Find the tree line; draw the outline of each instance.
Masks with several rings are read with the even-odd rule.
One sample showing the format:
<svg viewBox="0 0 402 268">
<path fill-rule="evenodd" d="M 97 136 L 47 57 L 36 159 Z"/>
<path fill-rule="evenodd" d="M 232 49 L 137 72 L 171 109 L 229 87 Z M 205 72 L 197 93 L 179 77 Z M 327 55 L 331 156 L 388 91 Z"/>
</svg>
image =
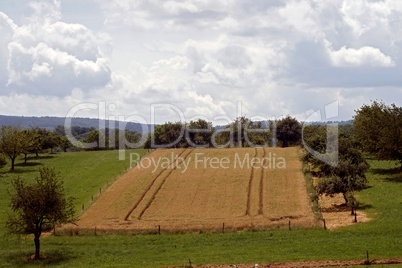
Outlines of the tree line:
<svg viewBox="0 0 402 268">
<path fill-rule="evenodd" d="M 28 129 L 23 129 L 13 126 L 2 126 L 0 129 L 0 168 L 4 167 L 7 163 L 7 158 L 10 162 L 10 170 L 12 173 L 15 169 L 15 161 L 19 155 L 23 155 L 26 164 L 30 153 L 38 157 L 40 153 L 45 152 L 53 153 L 55 149 L 61 150 L 65 152 L 68 150 L 78 150 L 83 149 L 77 144 L 73 144 L 67 136 L 65 126 L 58 126 L 52 131 L 44 128 L 32 127 Z M 100 131 L 92 127 L 85 127 L 73 126 L 69 131 L 76 141 L 80 143 L 90 143 L 94 145 L 89 150 L 103 150 L 116 149 L 120 148 L 119 141 L 123 135 L 125 139 L 133 143 L 138 142 L 142 135 L 137 132 L 129 130 L 110 129 L 106 128 L 105 131 Z"/>
<path fill-rule="evenodd" d="M 201 119 L 186 123 L 180 122 L 169 122 L 155 126 L 154 132 L 150 133 L 145 144 L 145 148 L 184 148 L 188 147 L 199 148 L 219 147 L 223 148 L 232 147 L 278 146 L 284 147 L 300 145 L 302 127 L 301 123 L 294 118 L 288 116 L 279 120 L 260 121 L 254 122 L 248 118 L 243 116 L 235 119 L 232 123 L 225 126 L 213 127 L 211 122 Z"/>
</svg>

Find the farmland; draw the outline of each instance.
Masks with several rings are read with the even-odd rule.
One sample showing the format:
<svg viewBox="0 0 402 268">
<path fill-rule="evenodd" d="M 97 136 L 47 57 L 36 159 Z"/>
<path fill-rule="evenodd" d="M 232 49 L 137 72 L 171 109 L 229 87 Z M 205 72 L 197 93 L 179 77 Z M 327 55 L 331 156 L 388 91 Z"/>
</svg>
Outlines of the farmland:
<svg viewBox="0 0 402 268">
<path fill-rule="evenodd" d="M 53 267 L 114 267 L 118 266 L 133 267 L 163 267 L 179 265 L 189 265 L 189 258 L 194 265 L 207 264 L 269 263 L 275 262 L 332 260 L 364 260 L 368 249 L 371 259 L 402 258 L 401 204 L 402 178 L 396 161 L 379 161 L 368 158 L 371 168 L 367 174 L 370 188 L 359 193 L 358 197 L 362 204 L 360 210 L 366 213 L 372 220 L 366 223 L 359 223 L 329 231 L 322 228 L 287 230 L 288 228 L 263 230 L 256 232 L 242 231 L 238 232 L 212 233 L 208 232 L 203 234 L 191 233 L 170 235 L 164 232 L 160 235 L 149 235 L 131 236 L 117 232 L 106 235 L 95 234 L 72 236 L 47 236 L 42 239 L 43 254 L 50 257 L 41 263 L 30 262 L 27 257 L 33 253 L 33 242 L 31 236 L 18 238 L 6 235 L 4 226 L 9 200 L 10 180 L 18 176 L 29 181 L 37 175 L 37 166 L 44 165 L 54 167 L 59 171 L 65 182 L 65 189 L 68 195 L 76 197 L 77 212 L 81 212 L 81 204 L 85 203 L 86 208 L 91 202 L 91 196 L 96 196 L 100 188 L 109 184 L 130 165 L 128 153 L 125 161 L 118 161 L 118 154 L 114 151 L 98 151 L 94 152 L 63 153 L 44 155 L 37 159 L 30 159 L 27 164 L 23 164 L 23 159 L 18 159 L 16 172 L 12 174 L 5 172 L 5 167 L 0 174 L 0 202 L 2 206 L 0 221 L 0 267 L 34 267 L 47 265 Z M 144 151 L 130 151 L 142 155 Z M 385 267 L 402 267 L 393 265 Z"/>
<path fill-rule="evenodd" d="M 226 229 L 245 229 L 288 226 L 290 220 L 293 227 L 300 228 L 312 227 L 317 225 L 310 203 L 304 178 L 297 148 L 280 149 L 276 148 L 237 148 L 235 149 L 192 149 L 156 150 L 146 157 L 141 159 L 137 166 L 133 168 L 119 179 L 82 215 L 78 224 L 79 229 L 118 230 L 154 230 L 158 226 L 165 230 L 171 231 L 192 230 L 197 231 Z"/>
</svg>

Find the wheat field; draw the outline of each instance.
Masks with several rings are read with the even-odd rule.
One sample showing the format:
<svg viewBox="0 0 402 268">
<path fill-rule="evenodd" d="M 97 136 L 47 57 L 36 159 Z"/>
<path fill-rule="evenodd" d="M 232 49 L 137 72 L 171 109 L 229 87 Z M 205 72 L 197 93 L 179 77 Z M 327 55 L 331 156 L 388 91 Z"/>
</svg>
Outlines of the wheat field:
<svg viewBox="0 0 402 268">
<path fill-rule="evenodd" d="M 88 230 L 95 228 L 99 230 L 154 230 L 158 228 L 171 231 L 198 230 L 221 230 L 222 228 L 238 230 L 242 229 L 283 227 L 288 228 L 289 222 L 293 228 L 309 228 L 317 225 L 307 193 L 307 189 L 298 152 L 299 148 L 244 148 L 222 149 L 158 149 L 139 160 L 136 166 L 123 175 L 104 192 L 82 215 L 75 228 Z"/>
</svg>

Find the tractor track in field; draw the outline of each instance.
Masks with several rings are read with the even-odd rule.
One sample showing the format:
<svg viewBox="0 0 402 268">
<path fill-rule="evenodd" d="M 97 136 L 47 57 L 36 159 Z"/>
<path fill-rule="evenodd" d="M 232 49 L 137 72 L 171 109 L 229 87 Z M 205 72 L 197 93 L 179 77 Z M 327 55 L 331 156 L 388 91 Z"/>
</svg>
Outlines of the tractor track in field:
<svg viewBox="0 0 402 268">
<path fill-rule="evenodd" d="M 261 170 L 260 182 L 259 187 L 260 187 L 259 192 L 259 206 L 258 215 L 263 215 L 263 192 L 264 182 L 265 170 L 266 158 L 265 160 L 266 154 L 266 150 L 267 149 L 263 148 L 263 160 Z"/>
<path fill-rule="evenodd" d="M 163 180 L 150 199 L 145 207 L 141 212 L 138 217 L 139 220 L 142 220 L 141 219 L 144 214 L 148 209 L 151 205 L 155 199 L 157 195 L 162 188 L 165 183 L 170 175 L 177 169 L 177 165 L 173 167 L 174 163 L 175 162 L 171 163 L 171 164 L 173 168 L 172 168 Z M 186 160 L 189 155 L 195 150 L 193 149 L 189 149 L 191 150 L 185 150 L 177 156 L 180 157 L 187 151 L 189 152 L 183 157 L 183 158 L 180 162 L 176 163 L 179 164 Z"/>
<path fill-rule="evenodd" d="M 252 186 L 252 182 L 253 184 L 255 170 L 254 165 L 251 169 L 251 170 L 248 187 L 247 198 L 247 206 L 245 214 L 246 216 L 250 216 L 251 204 Z M 254 156 L 253 156 L 254 158 L 257 157 L 257 148 L 255 148 Z"/>
<path fill-rule="evenodd" d="M 129 218 L 143 200 L 148 192 L 149 192 L 157 180 L 167 169 L 168 168 L 163 168 L 148 185 L 147 187 L 141 196 L 131 209 L 129 211 L 125 217 L 124 220 L 128 222 Z M 186 151 L 184 150 L 177 156 L 179 157 Z M 170 163 L 171 166 L 174 163 Z"/>
<path fill-rule="evenodd" d="M 292 221 L 292 226 L 300 228 L 308 228 L 317 226 L 322 224 L 316 222 L 309 205 L 309 200 L 305 190 L 304 179 L 300 166 L 297 149 L 265 148 L 223 149 L 162 149 L 149 156 L 148 163 L 164 163 L 159 165 L 145 169 L 134 169 L 115 182 L 113 186 L 100 196 L 97 200 L 80 218 L 79 225 L 73 229 L 89 230 L 95 226 L 100 230 L 123 230 L 138 232 L 153 230 L 155 226 L 162 225 L 167 232 L 181 230 L 190 232 L 194 230 L 201 231 L 221 229 L 224 222 L 226 230 L 244 230 L 252 228 L 269 228 L 288 226 L 288 216 Z M 271 151 L 290 161 L 295 168 L 280 170 L 273 172 L 269 169 L 270 159 L 262 159 L 271 155 Z M 216 159 L 229 159 L 228 164 L 219 170 L 214 168 L 217 164 Z M 286 198 L 279 194 L 281 191 L 296 193 L 295 198 Z M 181 173 L 184 162 L 190 168 L 186 174 Z M 205 168 L 196 168 L 204 158 Z M 196 152 L 205 156 L 200 159 L 195 159 Z M 195 180 L 186 180 L 190 176 Z M 306 217 L 296 217 L 301 215 Z"/>
</svg>

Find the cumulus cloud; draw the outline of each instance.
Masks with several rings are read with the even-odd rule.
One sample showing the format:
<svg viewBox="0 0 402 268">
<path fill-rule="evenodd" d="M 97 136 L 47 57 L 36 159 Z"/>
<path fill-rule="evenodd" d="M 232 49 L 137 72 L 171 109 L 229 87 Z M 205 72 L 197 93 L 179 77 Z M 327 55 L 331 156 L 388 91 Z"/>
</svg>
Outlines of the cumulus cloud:
<svg viewBox="0 0 402 268">
<path fill-rule="evenodd" d="M 100 48 L 103 39 L 98 37 L 83 25 L 65 23 L 61 21 L 60 1 L 31 2 L 30 6 L 33 10 L 32 14 L 27 20 L 26 24 L 19 26 L 15 24 L 4 13 L 0 14 L 0 23 L 5 26 L 0 28 L 1 35 L 5 37 L 0 44 L 2 48 L 0 56 L 5 60 L 0 62 L 0 68 L 8 74 L 6 83 L 2 78 L 0 92 L 4 94 L 10 92 L 62 96 L 69 95 L 73 89 L 77 87 L 86 91 L 106 85 L 110 80 L 111 71 L 105 56 Z"/>
<path fill-rule="evenodd" d="M 402 83 L 400 54 L 402 46 L 402 4 L 392 0 L 375 1 L 365 0 L 348 1 L 311 0 L 248 0 L 244 1 L 222 0 L 128 0 L 94 1 L 103 14 L 89 14 L 104 18 L 104 34 L 100 34 L 80 24 L 63 21 L 63 8 L 59 1 L 48 0 L 29 4 L 34 12 L 17 25 L 6 15 L 0 13 L 0 32 L 4 37 L 0 42 L 0 76 L 0 84 L 0 94 L 13 94 L 27 101 L 27 95 L 42 102 L 41 95 L 56 96 L 58 105 L 65 107 L 79 101 L 99 102 L 104 101 L 116 104 L 117 113 L 128 115 L 134 113 L 148 116 L 151 104 L 166 103 L 180 107 L 187 116 L 202 114 L 209 118 L 221 114 L 226 114 L 233 118 L 237 116 L 237 100 L 242 103 L 244 114 L 278 116 L 290 114 L 302 119 L 316 109 L 336 100 L 340 100 L 343 119 L 349 119 L 362 101 L 368 102 L 374 96 L 402 95 L 398 88 Z M 159 121 L 165 121 L 176 114 L 166 112 Z"/>
<path fill-rule="evenodd" d="M 356 67 L 360 66 L 381 67 L 394 67 L 395 65 L 394 61 L 388 56 L 384 54 L 377 48 L 365 46 L 358 49 L 342 47 L 342 48 L 336 51 L 329 51 L 332 63 L 337 67 Z"/>
</svg>

